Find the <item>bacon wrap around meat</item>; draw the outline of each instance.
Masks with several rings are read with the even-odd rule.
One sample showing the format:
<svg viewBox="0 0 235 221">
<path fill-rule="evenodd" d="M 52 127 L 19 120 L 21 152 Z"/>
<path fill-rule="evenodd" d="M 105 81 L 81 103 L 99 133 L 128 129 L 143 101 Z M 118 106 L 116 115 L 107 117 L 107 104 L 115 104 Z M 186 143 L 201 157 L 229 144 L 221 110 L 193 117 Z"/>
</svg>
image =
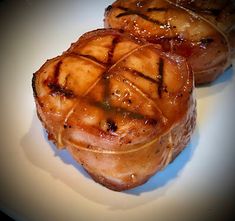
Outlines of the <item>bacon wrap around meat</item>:
<svg viewBox="0 0 235 221">
<path fill-rule="evenodd" d="M 136 39 L 118 30 L 103 29 L 94 31 L 85 34 L 64 53 L 60 56 L 49 60 L 35 73 L 32 82 L 38 115 L 50 137 L 59 148 L 67 148 L 73 156 L 88 172 L 96 181 L 111 189 L 119 191 L 132 188 L 146 182 L 153 174 L 162 169 L 178 155 L 188 143 L 194 128 L 196 115 L 195 106 L 195 100 L 193 94 L 193 75 L 184 58 L 177 55 L 173 55 L 161 51 L 161 46 Z"/>
<path fill-rule="evenodd" d="M 161 44 L 164 50 L 176 53 L 187 58 L 191 66 L 195 76 L 195 82 L 197 85 L 211 82 L 217 78 L 231 63 L 231 54 L 234 55 L 235 43 L 235 3 L 231 0 L 177 0 L 117 0 L 111 6 L 107 7 L 105 14 L 105 27 L 118 28 L 126 31 L 140 38 L 144 38 L 152 43 L 157 43 Z"/>
</svg>

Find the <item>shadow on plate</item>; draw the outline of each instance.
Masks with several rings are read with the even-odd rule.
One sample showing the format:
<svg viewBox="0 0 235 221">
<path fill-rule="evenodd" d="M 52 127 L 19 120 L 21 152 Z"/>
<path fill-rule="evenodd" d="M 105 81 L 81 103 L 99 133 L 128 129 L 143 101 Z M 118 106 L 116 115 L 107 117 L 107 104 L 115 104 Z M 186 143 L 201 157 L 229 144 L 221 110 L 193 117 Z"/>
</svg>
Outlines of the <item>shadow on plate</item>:
<svg viewBox="0 0 235 221">
<path fill-rule="evenodd" d="M 191 159 L 194 152 L 198 144 L 199 138 L 199 132 L 197 127 L 190 143 L 185 150 L 183 150 L 179 156 L 169 165 L 162 171 L 153 176 L 148 182 L 143 185 L 127 191 L 121 192 L 112 191 L 94 182 L 85 171 L 72 157 L 67 150 L 58 150 L 54 144 L 48 141 L 46 132 L 43 129 L 36 115 L 34 113 L 30 129 L 27 134 L 21 139 L 21 145 L 28 160 L 35 166 L 45 171 L 57 180 L 59 180 L 80 195 L 91 201 L 107 206 L 112 210 L 123 210 L 136 207 L 140 205 L 146 204 L 154 200 L 154 201 L 159 200 L 181 175 L 181 173 L 187 164 Z M 39 138 L 42 141 L 38 141 Z M 113 200 L 114 197 L 117 200 Z"/>
</svg>

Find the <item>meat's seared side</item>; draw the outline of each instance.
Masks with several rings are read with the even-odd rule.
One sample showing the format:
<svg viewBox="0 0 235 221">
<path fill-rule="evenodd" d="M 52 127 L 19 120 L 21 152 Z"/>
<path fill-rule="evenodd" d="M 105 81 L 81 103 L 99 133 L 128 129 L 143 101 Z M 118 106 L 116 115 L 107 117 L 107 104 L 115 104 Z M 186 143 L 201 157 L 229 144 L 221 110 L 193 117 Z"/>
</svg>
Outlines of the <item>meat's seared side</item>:
<svg viewBox="0 0 235 221">
<path fill-rule="evenodd" d="M 157 43 L 161 44 L 164 50 L 176 53 L 187 58 L 191 66 L 195 76 L 195 84 L 202 84 L 211 82 L 217 78 L 231 63 L 230 59 L 231 53 L 234 53 L 235 45 L 235 5 L 231 0 L 221 1 L 208 0 L 210 1 L 198 0 L 193 1 L 189 0 L 132 0 L 128 1 L 122 0 L 118 0 L 106 9 L 105 16 L 105 26 L 108 27 L 122 29 L 129 32 L 135 36 L 143 38 L 152 43 Z"/>
<path fill-rule="evenodd" d="M 111 189 L 119 191 L 132 188 L 146 182 L 153 174 L 162 169 L 182 151 L 189 141 L 195 125 L 196 112 L 195 107 L 195 100 L 193 94 L 193 75 L 184 58 L 161 51 L 161 47 L 133 37 L 121 31 L 108 29 L 95 30 L 85 34 L 65 52 L 60 56 L 47 61 L 33 76 L 33 88 L 38 115 L 44 126 L 48 132 L 49 136 L 59 148 L 67 148 L 73 156 L 87 171 L 96 181 Z"/>
</svg>

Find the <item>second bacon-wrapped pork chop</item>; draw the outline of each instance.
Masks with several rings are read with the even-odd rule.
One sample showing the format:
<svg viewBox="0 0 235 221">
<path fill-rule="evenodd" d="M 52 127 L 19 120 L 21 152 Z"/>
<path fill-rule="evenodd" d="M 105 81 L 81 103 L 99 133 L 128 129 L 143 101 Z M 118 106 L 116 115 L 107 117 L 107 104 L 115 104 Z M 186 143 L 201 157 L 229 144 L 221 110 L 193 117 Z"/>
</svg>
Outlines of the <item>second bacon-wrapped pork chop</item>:
<svg viewBox="0 0 235 221">
<path fill-rule="evenodd" d="M 217 78 L 231 63 L 230 59 L 232 52 L 234 55 L 235 43 L 235 3 L 231 0 L 167 0 L 118 0 L 106 9 L 105 18 L 105 26 L 108 27 L 122 29 L 138 37 L 144 38 L 152 43 L 157 43 L 161 44 L 164 50 L 178 54 L 187 58 L 191 66 L 195 76 L 195 84 L 202 84 L 211 82 Z"/>
<path fill-rule="evenodd" d="M 59 148 L 67 148 L 75 158 L 96 181 L 111 189 L 119 191 L 132 188 L 146 182 L 153 174 L 162 169 L 182 151 L 188 143 L 195 126 L 195 102 L 193 94 L 193 75 L 185 59 L 179 56 L 162 52 L 160 46 L 136 39 L 120 31 L 107 29 L 103 29 L 86 33 L 62 55 L 47 61 L 33 76 L 33 88 L 38 115 L 50 137 Z"/>
</svg>

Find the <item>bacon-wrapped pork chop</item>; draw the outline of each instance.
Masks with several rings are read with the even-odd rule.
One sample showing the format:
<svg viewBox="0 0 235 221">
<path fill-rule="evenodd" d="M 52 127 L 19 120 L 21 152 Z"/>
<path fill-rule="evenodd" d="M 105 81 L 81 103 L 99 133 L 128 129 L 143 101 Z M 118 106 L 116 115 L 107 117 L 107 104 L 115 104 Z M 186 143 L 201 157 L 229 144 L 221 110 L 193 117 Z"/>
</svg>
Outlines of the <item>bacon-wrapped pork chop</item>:
<svg viewBox="0 0 235 221">
<path fill-rule="evenodd" d="M 105 15 L 105 26 L 108 27 L 122 29 L 138 37 L 144 38 L 152 43 L 158 43 L 162 45 L 164 50 L 178 54 L 187 58 L 191 66 L 195 76 L 195 83 L 200 84 L 209 83 L 216 79 L 231 63 L 230 59 L 232 52 L 234 55 L 235 41 L 235 3 L 231 0 L 177 0 L 117 0 L 111 6 L 107 7 Z"/>
<path fill-rule="evenodd" d="M 60 148 L 66 147 L 74 157 L 96 181 L 111 189 L 119 191 L 129 189 L 144 183 L 154 174 L 162 169 L 182 151 L 188 143 L 194 128 L 196 115 L 195 107 L 193 76 L 185 58 L 161 51 L 160 46 L 137 39 L 117 30 L 105 29 L 99 29 L 85 34 L 62 55 L 47 61 L 34 75 L 32 83 L 38 115 L 53 142 Z"/>
</svg>

